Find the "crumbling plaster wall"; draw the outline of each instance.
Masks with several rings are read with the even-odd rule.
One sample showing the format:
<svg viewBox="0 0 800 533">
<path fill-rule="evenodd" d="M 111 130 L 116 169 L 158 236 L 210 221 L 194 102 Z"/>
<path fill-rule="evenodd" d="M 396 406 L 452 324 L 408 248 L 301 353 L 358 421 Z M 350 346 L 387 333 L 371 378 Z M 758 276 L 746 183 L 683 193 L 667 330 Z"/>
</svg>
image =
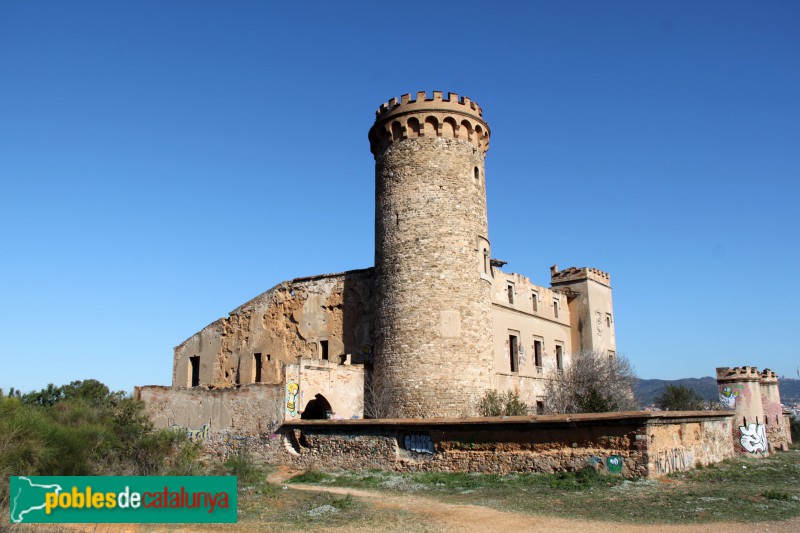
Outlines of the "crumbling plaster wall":
<svg viewBox="0 0 800 533">
<path fill-rule="evenodd" d="M 295 364 L 299 358 L 321 359 L 320 342 L 327 341 L 329 360 L 343 360 L 348 353 L 353 364 L 370 360 L 372 346 L 373 269 L 366 269 L 304 278 L 281 283 L 231 312 L 227 318 L 219 319 L 174 348 L 173 387 L 190 387 L 191 372 L 190 357 L 200 356 L 200 385 L 222 388 L 255 382 L 256 373 L 255 354 L 261 354 L 262 368 L 261 383 L 283 384 L 282 368 L 286 364 Z"/>
<path fill-rule="evenodd" d="M 303 358 L 298 363 L 286 366 L 286 382 L 287 392 L 285 418 L 288 420 L 299 419 L 310 401 L 321 395 L 331 406 L 331 418 L 338 419 L 362 418 L 364 406 L 364 365 L 353 365 L 346 361 L 344 365 L 333 361 L 312 360 Z M 297 388 L 291 388 L 292 383 L 296 384 Z"/>
<path fill-rule="evenodd" d="M 211 390 L 204 388 L 179 388 L 159 386 L 136 387 L 134 397 L 144 402 L 147 414 L 156 428 L 163 429 L 171 428 L 175 430 L 191 432 L 203 431 L 197 440 L 207 440 L 209 436 L 223 433 L 234 432 L 238 435 L 255 435 L 274 432 L 283 421 L 283 387 L 278 385 L 260 384 L 252 384 L 233 389 Z"/>
<path fill-rule="evenodd" d="M 700 465 L 705 466 L 733 456 L 734 452 L 731 439 L 732 417 L 713 419 L 689 419 L 675 423 L 671 421 L 651 424 L 648 429 L 648 447 L 649 457 L 648 470 L 656 476 L 692 469 Z M 686 412 L 680 415 L 690 415 Z"/>
</svg>

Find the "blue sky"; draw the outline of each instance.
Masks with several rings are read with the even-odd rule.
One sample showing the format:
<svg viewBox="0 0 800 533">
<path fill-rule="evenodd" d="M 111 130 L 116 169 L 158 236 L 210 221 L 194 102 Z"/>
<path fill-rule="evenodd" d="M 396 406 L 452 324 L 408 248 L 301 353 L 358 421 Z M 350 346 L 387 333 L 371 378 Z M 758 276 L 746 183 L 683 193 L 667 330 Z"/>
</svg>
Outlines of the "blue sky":
<svg viewBox="0 0 800 533">
<path fill-rule="evenodd" d="M 181 1 L 0 1 L 0 359 L 0 387 L 29 389 L 94 377 L 117 389 L 171 382 L 172 347 L 242 303 L 285 279 L 373 265 L 374 169 L 366 135 L 378 106 L 388 98 L 420 90 L 454 91 L 480 102 L 493 133 L 486 164 L 490 236 L 494 255 L 541 285 L 549 281 L 549 266 L 594 266 L 612 274 L 619 351 L 630 358 L 641 377 L 666 379 L 712 375 L 716 366 L 752 364 L 795 378 L 800 357 L 798 340 L 800 151 L 800 6 L 797 2 L 401 2 L 310 2 L 296 3 Z"/>
</svg>

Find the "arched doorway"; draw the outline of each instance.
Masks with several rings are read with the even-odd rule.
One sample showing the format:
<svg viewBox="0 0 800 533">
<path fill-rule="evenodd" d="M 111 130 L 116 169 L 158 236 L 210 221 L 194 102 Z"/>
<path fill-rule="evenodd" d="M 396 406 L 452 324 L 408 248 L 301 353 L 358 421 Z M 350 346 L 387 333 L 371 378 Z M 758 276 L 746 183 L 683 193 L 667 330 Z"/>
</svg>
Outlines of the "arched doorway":
<svg viewBox="0 0 800 533">
<path fill-rule="evenodd" d="M 316 394 L 314 399 L 308 402 L 301 416 L 301 419 L 328 419 L 328 414 L 333 412 L 330 404 L 322 394 Z"/>
</svg>

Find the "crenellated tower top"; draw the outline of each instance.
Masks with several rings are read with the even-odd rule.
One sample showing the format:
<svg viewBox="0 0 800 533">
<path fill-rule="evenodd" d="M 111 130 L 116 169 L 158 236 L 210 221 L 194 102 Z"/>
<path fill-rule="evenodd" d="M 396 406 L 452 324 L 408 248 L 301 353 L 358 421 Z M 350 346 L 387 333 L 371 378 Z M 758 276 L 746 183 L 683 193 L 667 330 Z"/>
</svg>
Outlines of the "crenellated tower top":
<svg viewBox="0 0 800 533">
<path fill-rule="evenodd" d="M 413 100 L 410 94 L 403 94 L 400 99 L 393 98 L 380 106 L 376 113 L 376 120 L 369 132 L 369 137 L 371 152 L 376 157 L 391 144 L 407 138 L 430 137 L 452 138 L 468 141 L 485 154 L 488 149 L 490 133 L 489 125 L 483 120 L 480 106 L 466 97 L 460 97 L 454 93 L 450 93 L 445 97 L 443 91 L 433 91 L 432 97 L 428 97 L 426 91 L 420 91 Z"/>
<path fill-rule="evenodd" d="M 757 367 L 752 366 L 732 367 L 720 367 L 716 369 L 717 377 L 717 381 L 720 383 L 727 382 L 756 381 L 760 381 L 761 377 Z"/>
</svg>

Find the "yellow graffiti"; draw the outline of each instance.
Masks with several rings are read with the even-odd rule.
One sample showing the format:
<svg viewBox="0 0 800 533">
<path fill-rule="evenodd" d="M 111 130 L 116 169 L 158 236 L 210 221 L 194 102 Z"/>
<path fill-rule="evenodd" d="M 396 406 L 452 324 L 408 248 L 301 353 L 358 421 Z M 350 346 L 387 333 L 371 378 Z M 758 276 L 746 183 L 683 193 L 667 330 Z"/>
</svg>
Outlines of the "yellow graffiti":
<svg viewBox="0 0 800 533">
<path fill-rule="evenodd" d="M 299 391 L 299 385 L 295 382 L 289 382 L 287 385 L 287 399 L 286 408 L 289 413 L 294 414 L 296 413 L 296 407 L 297 395 Z"/>
</svg>

